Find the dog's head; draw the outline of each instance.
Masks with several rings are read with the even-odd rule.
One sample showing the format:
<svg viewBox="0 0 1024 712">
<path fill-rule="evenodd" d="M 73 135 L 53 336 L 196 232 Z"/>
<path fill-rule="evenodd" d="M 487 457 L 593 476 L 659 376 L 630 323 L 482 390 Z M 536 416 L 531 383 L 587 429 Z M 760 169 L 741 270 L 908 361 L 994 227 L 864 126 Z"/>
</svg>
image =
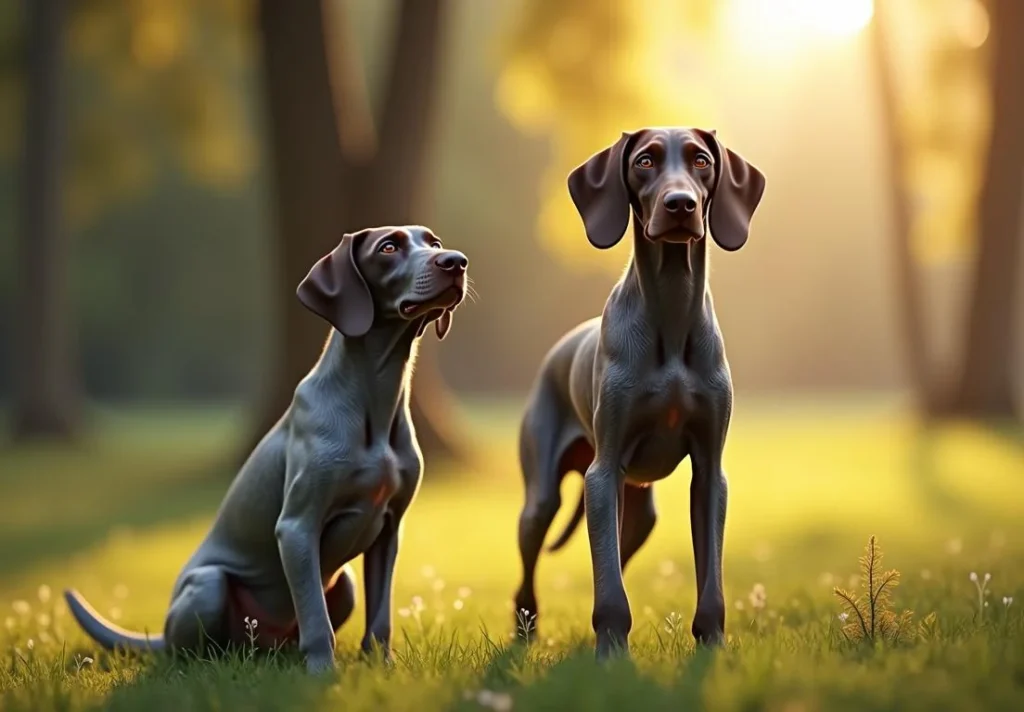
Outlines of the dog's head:
<svg viewBox="0 0 1024 712">
<path fill-rule="evenodd" d="M 316 263 L 297 288 L 297 296 L 304 306 L 330 323 L 346 337 L 360 337 L 367 333 L 375 321 L 392 320 L 434 322 L 437 337 L 443 339 L 450 329 L 453 311 L 461 302 L 465 293 L 468 258 L 460 252 L 443 249 L 439 238 L 428 228 L 417 226 L 371 228 L 344 235 L 339 245 Z"/>
<path fill-rule="evenodd" d="M 764 192 L 765 178 L 760 171 L 722 143 L 713 131 L 688 128 L 648 128 L 624 134 L 616 143 L 596 154 L 569 174 L 568 183 L 570 195 L 584 223 L 588 238 L 595 247 L 606 249 L 618 243 L 627 228 L 631 208 L 646 238 L 654 242 L 686 243 L 702 239 L 708 227 L 717 245 L 732 252 L 743 246 L 747 240 L 750 222 Z"/>
</svg>

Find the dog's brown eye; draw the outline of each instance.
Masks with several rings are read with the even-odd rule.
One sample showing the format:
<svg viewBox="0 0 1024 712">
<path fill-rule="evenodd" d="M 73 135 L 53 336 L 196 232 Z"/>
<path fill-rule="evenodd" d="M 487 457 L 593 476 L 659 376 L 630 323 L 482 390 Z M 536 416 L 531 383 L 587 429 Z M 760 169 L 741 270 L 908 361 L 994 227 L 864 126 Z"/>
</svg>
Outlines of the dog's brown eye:
<svg viewBox="0 0 1024 712">
<path fill-rule="evenodd" d="M 643 154 L 636 159 L 635 164 L 638 167 L 644 169 L 648 169 L 652 168 L 654 164 L 652 158 L 647 154 Z"/>
<path fill-rule="evenodd" d="M 699 169 L 704 169 L 710 166 L 710 159 L 706 156 L 702 154 L 698 154 L 695 159 L 694 162 L 695 167 Z"/>
<path fill-rule="evenodd" d="M 395 244 L 391 242 L 385 242 L 379 247 L 379 252 L 386 254 L 391 254 L 397 251 L 397 248 Z"/>
<path fill-rule="evenodd" d="M 442 244 L 439 242 L 434 242 L 436 243 L 431 243 L 430 247 L 433 249 L 442 249 Z"/>
</svg>

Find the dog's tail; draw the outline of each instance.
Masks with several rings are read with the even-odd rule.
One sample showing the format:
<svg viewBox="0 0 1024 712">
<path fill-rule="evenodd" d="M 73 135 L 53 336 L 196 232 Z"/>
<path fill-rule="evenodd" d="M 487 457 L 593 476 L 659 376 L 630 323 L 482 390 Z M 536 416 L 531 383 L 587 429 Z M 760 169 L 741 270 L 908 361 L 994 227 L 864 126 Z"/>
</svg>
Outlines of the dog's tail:
<svg viewBox="0 0 1024 712">
<path fill-rule="evenodd" d="M 107 650 L 122 649 L 134 651 L 160 651 L 165 649 L 165 641 L 163 636 L 137 633 L 123 629 L 106 620 L 76 591 L 72 589 L 65 591 L 64 597 L 73 616 L 88 636 Z"/>
<path fill-rule="evenodd" d="M 585 513 L 585 507 L 584 490 L 581 491 L 577 506 L 573 514 L 571 519 L 563 531 L 553 543 L 547 549 L 548 553 L 558 551 L 566 545 L 579 525 Z"/>
</svg>

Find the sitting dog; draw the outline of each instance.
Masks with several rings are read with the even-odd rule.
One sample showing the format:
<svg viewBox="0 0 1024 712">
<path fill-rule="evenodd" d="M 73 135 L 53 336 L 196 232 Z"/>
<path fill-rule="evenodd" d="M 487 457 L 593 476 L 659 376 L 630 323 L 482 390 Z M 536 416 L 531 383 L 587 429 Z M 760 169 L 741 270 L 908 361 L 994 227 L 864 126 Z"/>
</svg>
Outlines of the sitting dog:
<svg viewBox="0 0 1024 712">
<path fill-rule="evenodd" d="M 346 563 L 363 554 L 366 619 L 363 651 L 379 646 L 390 657 L 392 585 L 402 519 L 418 490 L 423 462 L 409 414 L 409 382 L 419 336 L 432 321 L 439 339 L 446 335 L 466 289 L 467 258 L 460 252 L 442 249 L 441 242 L 429 229 L 414 226 L 375 228 L 344 235 L 339 245 L 315 264 L 296 290 L 302 304 L 333 327 L 318 362 L 298 385 L 290 407 L 254 450 L 227 492 L 209 532 L 176 581 L 162 636 L 150 637 L 120 629 L 100 617 L 74 590 L 64 594 L 71 611 L 85 632 L 105 648 L 194 650 L 209 642 L 221 648 L 246 641 L 246 619 L 257 619 L 257 645 L 264 647 L 297 642 L 311 673 L 334 668 L 335 631 L 347 620 L 354 606 L 354 584 Z"/>
<path fill-rule="evenodd" d="M 568 176 L 568 189 L 594 248 L 607 249 L 620 241 L 633 214 L 633 256 L 626 271 L 613 288 L 600 318 L 586 321 L 567 334 L 547 353 L 521 422 L 520 457 L 525 484 L 525 502 L 517 530 L 524 577 L 514 599 L 518 619 L 536 617 L 535 568 L 545 536 L 559 508 L 561 479 L 570 471 L 585 473 L 584 493 L 568 526 L 550 550 L 563 546 L 586 513 L 596 593 L 592 621 L 599 659 L 617 651 L 627 655 L 632 619 L 623 582 L 623 569 L 651 533 L 656 519 L 652 483 L 669 476 L 688 455 L 692 469 L 690 512 L 698 598 L 692 632 L 698 641 L 717 642 L 723 638 L 725 611 L 722 588 L 722 556 L 727 490 L 721 459 L 734 399 L 730 372 L 708 285 L 707 232 L 728 252 L 743 246 L 766 183 L 761 172 L 722 144 L 713 131 L 668 127 L 623 134 L 615 144 L 591 157 Z"/>
</svg>

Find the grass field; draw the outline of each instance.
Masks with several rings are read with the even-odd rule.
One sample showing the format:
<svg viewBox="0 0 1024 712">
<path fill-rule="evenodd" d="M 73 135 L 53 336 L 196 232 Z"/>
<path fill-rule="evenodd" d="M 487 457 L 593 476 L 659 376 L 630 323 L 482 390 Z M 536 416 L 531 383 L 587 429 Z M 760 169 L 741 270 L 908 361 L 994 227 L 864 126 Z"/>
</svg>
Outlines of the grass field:
<svg viewBox="0 0 1024 712">
<path fill-rule="evenodd" d="M 291 655 L 262 658 L 245 651 L 223 661 L 129 658 L 100 654 L 77 629 L 60 602 L 60 590 L 73 583 L 103 612 L 129 628 L 158 630 L 174 576 L 198 542 L 227 484 L 226 446 L 236 441 L 238 418 L 223 412 L 109 414 L 98 421 L 94 439 L 73 451 L 0 450 L 0 709 L 302 710 L 773 710 L 777 711 L 1024 709 L 1024 451 L 1019 443 L 964 426 L 924 435 L 895 410 L 884 406 L 739 404 L 727 451 L 730 492 L 725 569 L 728 645 L 715 653 L 695 650 L 688 630 L 695 603 L 688 515 L 688 466 L 657 488 L 660 523 L 625 575 L 633 613 L 632 660 L 599 668 L 593 660 L 590 610 L 592 591 L 585 527 L 564 551 L 541 560 L 540 582 L 541 617 L 530 648 L 513 645 L 512 593 L 520 576 L 514 534 L 522 491 L 514 449 L 514 409 L 478 406 L 473 414 L 478 461 L 464 473 L 431 471 L 407 521 L 396 579 L 394 668 L 359 658 L 362 607 L 338 637 L 338 674 L 311 680 Z M 833 586 L 857 587 L 858 560 L 870 535 L 878 536 L 888 567 L 903 573 L 891 596 L 894 611 L 914 611 L 898 643 L 847 641 Z M 564 509 L 554 528 L 567 519 L 581 483 L 570 477 L 563 488 Z"/>
</svg>

